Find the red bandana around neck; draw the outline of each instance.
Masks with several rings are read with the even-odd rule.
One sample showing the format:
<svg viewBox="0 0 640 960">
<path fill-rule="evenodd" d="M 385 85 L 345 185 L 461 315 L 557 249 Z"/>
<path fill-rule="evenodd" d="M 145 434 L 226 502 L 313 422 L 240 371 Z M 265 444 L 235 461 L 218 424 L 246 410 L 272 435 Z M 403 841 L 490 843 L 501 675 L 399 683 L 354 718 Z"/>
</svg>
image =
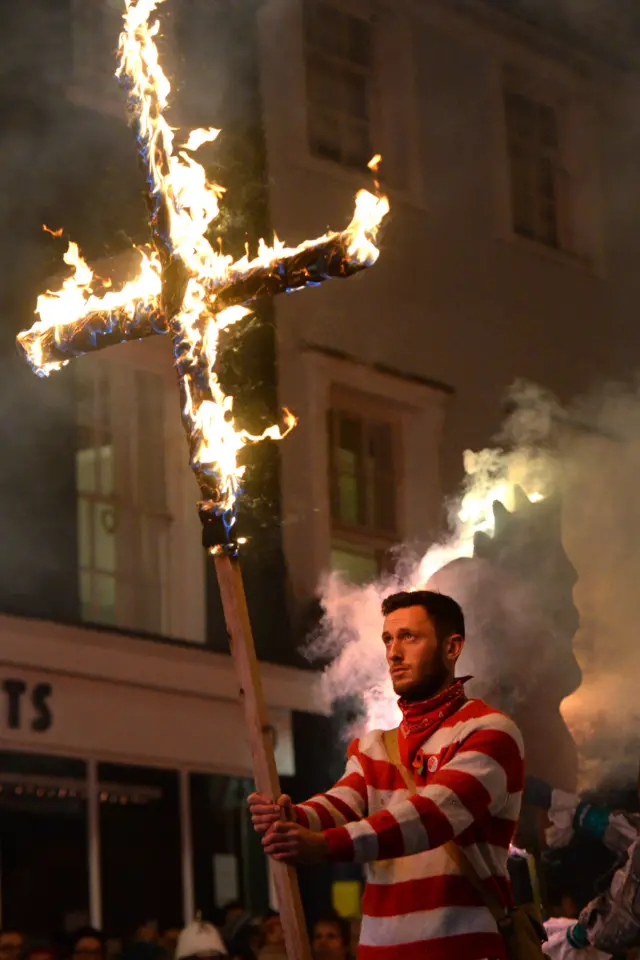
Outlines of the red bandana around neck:
<svg viewBox="0 0 640 960">
<path fill-rule="evenodd" d="M 402 761 L 407 767 L 412 768 L 418 751 L 426 739 L 433 734 L 445 719 L 455 713 L 467 699 L 464 689 L 464 684 L 473 678 L 468 675 L 454 680 L 452 684 L 430 699 L 418 702 L 408 702 L 402 699 L 397 702 L 404 716 L 399 728 L 399 744 Z"/>
</svg>

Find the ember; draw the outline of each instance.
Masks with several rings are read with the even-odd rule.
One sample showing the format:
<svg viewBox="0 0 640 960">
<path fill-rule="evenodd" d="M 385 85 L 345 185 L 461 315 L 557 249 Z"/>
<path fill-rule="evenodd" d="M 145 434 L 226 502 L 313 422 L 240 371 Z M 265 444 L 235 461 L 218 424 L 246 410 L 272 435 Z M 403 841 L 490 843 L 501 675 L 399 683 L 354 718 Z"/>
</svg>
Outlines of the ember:
<svg viewBox="0 0 640 960">
<path fill-rule="evenodd" d="M 215 128 L 194 130 L 176 154 L 173 149 L 174 133 L 164 117 L 171 86 L 160 65 L 155 41 L 160 25 L 149 18 L 164 0 L 125 0 L 124 29 L 120 38 L 118 76 L 123 83 L 145 173 L 153 244 L 141 249 L 139 275 L 120 289 L 97 295 L 94 288 L 98 280 L 103 291 L 110 283 L 96 277 L 73 242 L 63 258 L 73 271 L 60 290 L 39 296 L 36 309 L 39 320 L 17 339 L 35 373 L 44 377 L 82 354 L 129 340 L 170 333 L 181 393 L 183 421 L 189 441 L 191 463 L 200 488 L 204 544 L 213 555 L 252 746 L 256 789 L 277 798 L 280 791 L 237 554 L 239 542 L 231 539 L 243 472 L 238 456 L 244 446 L 266 438 L 281 439 L 296 421 L 286 410 L 284 430 L 275 425 L 257 437 L 235 427 L 232 396 L 226 396 L 215 373 L 220 332 L 243 317 L 258 298 L 314 286 L 332 277 L 346 277 L 375 263 L 379 253 L 375 243 L 378 229 L 390 206 L 377 181 L 378 156 L 373 159 L 376 194 L 363 190 L 357 193 L 354 216 L 347 229 L 289 248 L 276 240 L 271 248 L 260 240 L 257 258 L 235 261 L 212 248 L 206 233 L 218 214 L 223 188 L 208 181 L 204 169 L 189 154 L 219 135 Z M 304 960 L 310 955 L 295 874 L 281 863 L 273 866 L 289 957 Z"/>
</svg>

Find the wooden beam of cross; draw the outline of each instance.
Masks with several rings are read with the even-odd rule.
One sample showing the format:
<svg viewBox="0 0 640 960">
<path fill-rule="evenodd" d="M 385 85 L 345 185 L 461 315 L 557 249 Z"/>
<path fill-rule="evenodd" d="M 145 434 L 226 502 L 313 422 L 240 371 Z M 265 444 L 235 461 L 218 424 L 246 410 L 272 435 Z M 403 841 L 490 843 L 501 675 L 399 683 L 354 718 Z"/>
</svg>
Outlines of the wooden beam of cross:
<svg viewBox="0 0 640 960">
<path fill-rule="evenodd" d="M 120 38 L 118 75 L 126 88 L 129 115 L 136 132 L 140 159 L 144 168 L 153 244 L 140 250 L 140 274 L 119 290 L 110 289 L 99 297 L 94 291 L 95 278 L 73 242 L 64 257 L 74 272 L 59 291 L 41 295 L 36 308 L 40 319 L 17 340 L 33 370 L 44 377 L 76 357 L 117 343 L 163 333 L 171 337 L 180 390 L 183 422 L 190 446 L 190 461 L 200 489 L 199 513 L 203 524 L 203 544 L 213 557 L 249 735 L 257 790 L 277 798 L 280 788 L 240 568 L 232 530 L 243 477 L 238 455 L 244 445 L 269 437 L 277 440 L 284 434 L 275 426 L 257 437 L 235 427 L 231 397 L 225 396 L 215 372 L 219 333 L 246 313 L 257 299 L 318 284 L 332 277 L 347 277 L 377 261 L 376 233 L 390 206 L 376 184 L 376 195 L 360 190 L 352 223 L 344 230 L 288 249 L 280 243 L 269 249 L 261 240 L 257 258 L 237 261 L 214 250 L 206 234 L 216 216 L 222 189 L 208 182 L 203 168 L 193 160 L 192 153 L 219 133 L 213 129 L 193 131 L 177 155 L 173 149 L 173 132 L 163 116 L 171 87 L 159 63 L 155 39 L 159 26 L 149 20 L 162 0 L 125 0 L 124 28 Z M 289 960 L 306 960 L 311 956 L 294 869 L 274 862 L 274 878 Z"/>
</svg>

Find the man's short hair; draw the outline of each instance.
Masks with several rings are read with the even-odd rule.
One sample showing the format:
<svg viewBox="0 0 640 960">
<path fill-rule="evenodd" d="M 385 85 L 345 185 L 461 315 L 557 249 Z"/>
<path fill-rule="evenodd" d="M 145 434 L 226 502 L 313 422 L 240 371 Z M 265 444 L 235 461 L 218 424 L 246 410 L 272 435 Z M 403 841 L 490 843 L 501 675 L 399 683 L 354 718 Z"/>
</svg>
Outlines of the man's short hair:
<svg viewBox="0 0 640 960">
<path fill-rule="evenodd" d="M 385 617 L 397 610 L 417 606 L 421 606 L 432 621 L 437 639 L 443 641 L 454 634 L 465 638 L 465 625 L 463 612 L 458 603 L 449 596 L 434 591 L 424 590 L 416 591 L 403 591 L 386 597 L 382 603 L 382 612 Z"/>
</svg>

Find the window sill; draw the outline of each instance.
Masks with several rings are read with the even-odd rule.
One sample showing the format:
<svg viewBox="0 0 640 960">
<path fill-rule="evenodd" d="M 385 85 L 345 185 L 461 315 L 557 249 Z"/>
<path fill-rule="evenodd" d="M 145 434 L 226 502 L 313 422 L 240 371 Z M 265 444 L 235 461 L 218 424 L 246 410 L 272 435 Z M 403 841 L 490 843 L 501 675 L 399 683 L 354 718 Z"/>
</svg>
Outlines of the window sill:
<svg viewBox="0 0 640 960">
<path fill-rule="evenodd" d="M 558 265 L 572 268 L 598 279 L 604 279 L 604 268 L 596 259 L 583 257 L 565 250 L 550 247 L 540 242 L 526 238 L 518 234 L 511 232 L 498 237 L 499 241 L 515 249 L 527 254 L 534 255 Z"/>
<path fill-rule="evenodd" d="M 292 163 L 299 169 L 320 176 L 325 180 L 332 179 L 343 184 L 350 186 L 354 193 L 361 189 L 375 190 L 373 174 L 366 170 L 361 170 L 345 166 L 335 161 L 320 158 L 308 152 L 301 157 L 296 158 Z M 417 191 L 407 187 L 401 188 L 385 182 L 384 155 L 381 170 L 381 184 L 383 192 L 390 197 L 392 205 L 403 204 L 418 209 L 427 209 L 424 201 L 418 196 Z"/>
</svg>

